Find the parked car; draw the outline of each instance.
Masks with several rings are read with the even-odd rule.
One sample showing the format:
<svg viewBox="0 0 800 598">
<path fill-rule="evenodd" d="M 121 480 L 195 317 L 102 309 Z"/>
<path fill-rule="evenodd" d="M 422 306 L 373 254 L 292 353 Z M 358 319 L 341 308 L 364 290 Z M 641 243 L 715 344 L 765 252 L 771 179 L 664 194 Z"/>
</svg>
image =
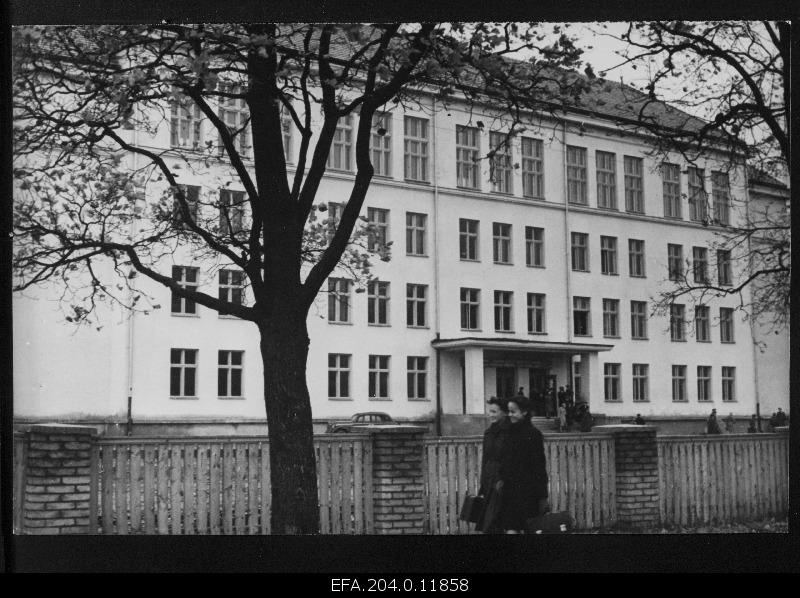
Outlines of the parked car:
<svg viewBox="0 0 800 598">
<path fill-rule="evenodd" d="M 395 423 L 391 416 L 383 412 L 364 412 L 355 414 L 348 420 L 344 421 L 330 422 L 327 428 L 327 433 L 343 433 L 350 432 L 359 428 L 372 425 L 389 424 Z"/>
</svg>

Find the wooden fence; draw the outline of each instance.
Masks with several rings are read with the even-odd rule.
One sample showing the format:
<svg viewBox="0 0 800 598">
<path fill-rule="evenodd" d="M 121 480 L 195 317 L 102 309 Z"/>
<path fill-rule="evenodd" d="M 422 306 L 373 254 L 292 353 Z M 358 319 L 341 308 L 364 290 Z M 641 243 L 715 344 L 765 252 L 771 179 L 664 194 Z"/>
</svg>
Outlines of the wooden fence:
<svg viewBox="0 0 800 598">
<path fill-rule="evenodd" d="M 22 529 L 23 507 L 25 484 L 25 480 L 26 444 L 24 434 L 15 432 L 13 439 L 13 527 L 14 533 L 20 533 Z"/>
<path fill-rule="evenodd" d="M 103 438 L 95 446 L 96 477 L 98 491 L 97 510 L 98 532 L 109 534 L 270 534 L 270 486 L 269 441 L 263 438 L 210 438 Z M 321 527 L 321 532 L 327 534 L 359 534 L 372 532 L 372 455 L 369 437 L 359 435 L 315 436 Z"/>
<path fill-rule="evenodd" d="M 748 434 L 694 437 L 665 436 L 657 438 L 659 462 L 660 514 L 662 524 L 683 526 L 753 520 L 784 514 L 788 511 L 788 435 Z"/>
<path fill-rule="evenodd" d="M 613 437 L 603 434 L 560 434 L 556 437 L 546 435 L 544 440 L 549 483 L 550 508 L 555 511 L 570 511 L 575 527 L 583 529 L 611 526 L 616 519 L 615 498 L 616 493 Z M 466 493 L 476 494 L 478 490 L 482 449 L 482 437 L 425 439 L 426 503 L 429 527 L 428 534 L 457 534 L 474 533 L 474 526 L 459 519 L 459 511 Z"/>
</svg>

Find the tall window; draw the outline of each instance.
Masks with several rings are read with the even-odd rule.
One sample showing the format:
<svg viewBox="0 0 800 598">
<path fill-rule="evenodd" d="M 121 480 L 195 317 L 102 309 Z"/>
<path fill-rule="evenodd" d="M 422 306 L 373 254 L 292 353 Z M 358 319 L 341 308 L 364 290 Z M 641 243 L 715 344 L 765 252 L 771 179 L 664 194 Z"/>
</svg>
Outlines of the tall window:
<svg viewBox="0 0 800 598">
<path fill-rule="evenodd" d="M 633 363 L 632 368 L 633 396 L 633 402 L 645 402 L 649 400 L 648 378 L 649 368 L 649 364 L 643 364 Z"/>
<path fill-rule="evenodd" d="M 631 301 L 631 338 L 641 340 L 647 339 L 647 303 L 644 301 Z"/>
<path fill-rule="evenodd" d="M 232 351 L 220 350 L 218 353 L 218 398 L 241 398 L 243 394 L 242 389 L 243 351 Z"/>
<path fill-rule="evenodd" d="M 198 275 L 199 269 L 195 267 L 176 266 L 172 266 L 172 279 L 178 283 L 180 288 L 191 291 L 197 291 L 198 285 Z M 173 291 L 171 294 L 171 314 L 196 314 L 196 304 L 193 300 L 181 297 Z"/>
<path fill-rule="evenodd" d="M 577 271 L 589 271 L 588 246 L 588 234 L 572 232 L 571 235 L 571 250 L 572 270 Z"/>
<path fill-rule="evenodd" d="M 370 399 L 389 399 L 389 368 L 390 356 L 384 355 L 368 355 L 368 362 L 369 369 L 368 378 L 368 395 Z"/>
<path fill-rule="evenodd" d="M 345 399 L 350 398 L 349 386 L 350 366 L 350 361 L 351 355 L 347 354 L 342 354 L 328 353 L 328 397 L 331 399 Z"/>
<path fill-rule="evenodd" d="M 294 122 L 292 117 L 283 105 L 281 108 L 281 116 L 282 138 L 284 154 L 286 163 L 291 163 L 293 159 L 292 132 L 294 127 Z"/>
<path fill-rule="evenodd" d="M 494 263 L 503 264 L 511 264 L 511 225 L 502 223 L 493 223 L 493 257 Z"/>
<path fill-rule="evenodd" d="M 173 212 L 172 219 L 175 226 L 180 229 L 186 227 L 187 222 L 197 222 L 198 211 L 200 190 L 200 186 L 190 185 L 180 185 L 180 191 L 182 192 L 187 205 L 188 217 L 188 221 L 181 208 L 179 192 L 173 191 Z"/>
<path fill-rule="evenodd" d="M 624 182 L 625 188 L 625 199 L 626 211 L 636 213 L 644 213 L 643 180 L 643 159 L 629 156 L 624 156 L 624 172 L 625 178 Z"/>
<path fill-rule="evenodd" d="M 734 333 L 733 308 L 720 308 L 720 340 L 724 343 L 734 343 Z"/>
<path fill-rule="evenodd" d="M 728 250 L 716 250 L 717 260 L 718 282 L 720 286 L 728 286 L 732 284 L 732 275 L 731 252 Z"/>
<path fill-rule="evenodd" d="M 712 401 L 711 390 L 711 366 L 697 366 L 697 395 L 698 401 Z"/>
<path fill-rule="evenodd" d="M 526 255 L 526 265 L 534 267 L 544 267 L 544 228 L 525 226 L 525 233 Z"/>
<path fill-rule="evenodd" d="M 571 146 L 567 146 L 567 196 L 569 202 L 583 205 L 587 205 L 587 152 L 586 148 Z"/>
<path fill-rule="evenodd" d="M 681 202 L 680 168 L 677 164 L 663 163 L 661 168 L 662 176 L 662 183 L 664 207 L 664 217 L 682 219 Z"/>
<path fill-rule="evenodd" d="M 473 127 L 456 125 L 456 134 L 457 185 L 464 188 L 479 189 L 479 164 L 478 160 L 479 152 L 479 128 Z"/>
<path fill-rule="evenodd" d="M 607 275 L 617 275 L 617 237 L 602 236 L 600 237 L 601 245 L 601 273 Z"/>
<path fill-rule="evenodd" d="M 513 330 L 512 319 L 512 301 L 513 293 L 508 291 L 494 291 L 494 316 L 495 330 L 499 332 L 510 332 Z"/>
<path fill-rule="evenodd" d="M 724 366 L 721 368 L 722 380 L 722 400 L 725 402 L 732 402 L 736 400 L 735 383 L 735 367 L 730 367 Z"/>
<path fill-rule="evenodd" d="M 245 194 L 241 191 L 234 191 L 226 189 L 220 189 L 220 211 L 219 224 L 220 234 L 224 236 L 241 232 L 243 225 L 243 218 L 245 206 Z"/>
<path fill-rule="evenodd" d="M 604 397 L 605 401 L 612 402 L 621 400 L 620 391 L 621 364 L 617 363 L 604 363 Z"/>
<path fill-rule="evenodd" d="M 729 224 L 730 199 L 729 194 L 729 181 L 727 173 L 721 172 L 712 172 L 712 188 L 713 208 L 714 222 L 725 225 Z"/>
<path fill-rule="evenodd" d="M 170 396 L 176 398 L 181 397 L 196 397 L 197 349 L 170 349 Z"/>
<path fill-rule="evenodd" d="M 704 284 L 708 282 L 708 252 L 706 248 L 698 247 L 693 247 L 693 274 L 695 283 Z"/>
<path fill-rule="evenodd" d="M 426 307 L 427 285 L 415 284 L 407 284 L 407 326 L 412 327 L 426 327 Z"/>
<path fill-rule="evenodd" d="M 542 334 L 546 333 L 545 318 L 545 295 L 538 293 L 527 293 L 527 327 L 529 333 Z"/>
<path fill-rule="evenodd" d="M 479 221 L 467 219 L 459 219 L 459 231 L 460 259 L 465 260 L 478 260 Z"/>
<path fill-rule="evenodd" d="M 695 334 L 697 342 L 706 342 L 710 341 L 710 307 L 698 305 L 695 308 Z"/>
<path fill-rule="evenodd" d="M 229 302 L 238 305 L 243 305 L 244 301 L 244 274 L 241 270 L 225 269 L 221 269 L 218 273 L 218 283 L 219 281 L 218 296 L 219 300 Z"/>
<path fill-rule="evenodd" d="M 406 212 L 406 251 L 408 255 L 413 255 L 422 256 L 426 255 L 426 237 L 427 215 L 418 213 Z"/>
<path fill-rule="evenodd" d="M 427 364 L 428 358 L 419 356 L 409 356 L 407 359 L 407 393 L 408 399 L 415 400 L 423 400 L 427 399 Z"/>
<path fill-rule="evenodd" d="M 350 291 L 351 281 L 346 279 L 334 278 L 328 278 L 328 318 L 329 322 L 350 323 Z"/>
<path fill-rule="evenodd" d="M 391 113 L 384 112 L 382 113 L 374 113 L 372 121 L 372 128 L 370 148 L 371 150 L 371 157 L 375 175 L 389 177 L 391 176 L 391 150 L 392 118 Z"/>
<path fill-rule="evenodd" d="M 586 297 L 577 297 L 573 297 L 573 318 L 574 334 L 577 336 L 591 336 L 590 315 L 590 298 Z"/>
<path fill-rule="evenodd" d="M 543 160 L 543 143 L 541 140 L 524 137 L 521 140 L 523 196 L 540 199 L 544 198 L 544 183 L 543 179 L 544 175 Z"/>
<path fill-rule="evenodd" d="M 389 310 L 388 306 L 389 300 L 389 282 L 379 281 L 372 281 L 368 283 L 368 324 L 377 325 L 388 325 L 389 321 Z"/>
<path fill-rule="evenodd" d="M 388 240 L 389 210 L 377 208 L 368 208 L 367 213 L 367 217 L 369 229 L 368 238 L 368 246 L 370 251 L 379 251 L 386 247 Z"/>
<path fill-rule="evenodd" d="M 428 120 L 410 116 L 404 116 L 404 176 L 406 180 L 425 182 L 429 181 L 428 174 Z"/>
<path fill-rule="evenodd" d="M 632 277 L 645 277 L 645 240 L 629 239 L 629 275 Z"/>
<path fill-rule="evenodd" d="M 492 185 L 492 190 L 496 192 L 509 194 L 513 192 L 513 172 L 510 142 L 505 133 L 490 132 L 490 149 L 493 153 L 490 165 Z"/>
<path fill-rule="evenodd" d="M 614 153 L 607 152 L 596 150 L 597 203 L 599 208 L 617 209 L 616 188 L 616 157 Z"/>
<path fill-rule="evenodd" d="M 170 105 L 171 120 L 170 137 L 170 141 L 171 147 L 175 147 L 191 149 L 200 149 L 202 142 L 201 136 L 202 132 L 202 113 L 198 105 L 185 96 L 181 96 L 180 100 L 173 100 Z"/>
<path fill-rule="evenodd" d="M 672 365 L 672 398 L 673 402 L 683 402 L 687 400 L 686 385 L 686 372 L 687 366 L 683 365 Z"/>
<path fill-rule="evenodd" d="M 685 341 L 685 306 L 682 304 L 670 304 L 670 336 L 672 341 Z"/>
<path fill-rule="evenodd" d="M 605 337 L 619 337 L 619 300 L 615 299 L 607 299 L 603 298 L 603 333 Z"/>
<path fill-rule="evenodd" d="M 352 115 L 347 115 L 346 117 L 340 118 L 337 124 L 328 157 L 327 167 L 333 170 L 352 171 Z"/>
<path fill-rule="evenodd" d="M 479 313 L 480 301 L 480 290 L 471 288 L 460 288 L 460 295 L 461 328 L 465 330 L 478 330 L 480 327 Z"/>
<path fill-rule="evenodd" d="M 682 245 L 672 244 L 668 244 L 668 274 L 670 280 L 680 281 L 683 277 L 684 272 L 683 267 L 683 260 Z"/>
<path fill-rule="evenodd" d="M 695 221 L 702 222 L 707 220 L 707 198 L 704 186 L 704 170 L 693 167 L 689 167 L 688 172 L 689 198 L 690 220 Z"/>
<path fill-rule="evenodd" d="M 219 97 L 219 118 L 225 125 L 233 139 L 234 146 L 242 157 L 248 157 L 250 149 L 250 141 L 249 124 L 250 118 L 247 104 L 240 86 L 225 84 L 220 86 L 220 93 L 227 94 Z M 225 150 L 221 135 L 219 141 L 220 154 L 224 154 Z M 230 97 L 238 94 L 240 97 Z"/>
</svg>

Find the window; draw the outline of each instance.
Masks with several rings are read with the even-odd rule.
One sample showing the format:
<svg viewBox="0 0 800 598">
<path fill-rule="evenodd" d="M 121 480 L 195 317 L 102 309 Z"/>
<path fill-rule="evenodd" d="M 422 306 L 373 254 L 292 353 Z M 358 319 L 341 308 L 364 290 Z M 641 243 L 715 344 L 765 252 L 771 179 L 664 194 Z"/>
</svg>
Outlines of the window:
<svg viewBox="0 0 800 598">
<path fill-rule="evenodd" d="M 631 339 L 646 340 L 647 338 L 647 303 L 644 301 L 631 301 Z"/>
<path fill-rule="evenodd" d="M 537 293 L 527 293 L 527 325 L 529 333 L 538 334 L 543 334 L 546 332 L 545 319 L 545 295 Z"/>
<path fill-rule="evenodd" d="M 428 182 L 428 119 L 404 116 L 404 175 L 406 180 Z"/>
<path fill-rule="evenodd" d="M 389 325 L 389 312 L 388 304 L 389 300 L 389 282 L 377 281 L 372 281 L 367 284 L 368 296 L 368 324 L 375 325 Z"/>
<path fill-rule="evenodd" d="M 408 399 L 415 400 L 423 400 L 427 399 L 427 357 L 409 356 L 407 359 L 407 375 Z"/>
<path fill-rule="evenodd" d="M 727 173 L 721 172 L 712 172 L 712 187 L 713 211 L 714 221 L 719 224 L 728 225 L 729 223 L 730 200 L 729 195 L 729 181 Z"/>
<path fill-rule="evenodd" d="M 632 277 L 645 277 L 645 241 L 643 240 L 629 239 L 629 275 Z"/>
<path fill-rule="evenodd" d="M 219 118 L 226 126 L 232 138 L 235 148 L 242 157 L 247 157 L 250 151 L 249 112 L 242 88 L 238 86 L 229 84 L 221 84 L 220 93 L 231 95 L 220 95 L 219 100 Z M 220 156 L 226 153 L 221 136 L 219 142 Z M 230 97 L 236 94 L 240 97 Z"/>
<path fill-rule="evenodd" d="M 245 194 L 241 191 L 234 191 L 226 189 L 220 189 L 220 213 L 219 222 L 220 236 L 234 235 L 241 232 L 243 227 L 243 218 L 245 206 Z"/>
<path fill-rule="evenodd" d="M 698 247 L 693 247 L 693 274 L 695 283 L 704 284 L 708 283 L 708 252 L 706 248 Z"/>
<path fill-rule="evenodd" d="M 601 246 L 601 273 L 607 275 L 617 275 L 617 237 L 600 236 Z"/>
<path fill-rule="evenodd" d="M 172 279 L 178 283 L 180 288 L 191 291 L 196 291 L 198 287 L 198 275 L 199 269 L 195 267 L 172 266 Z M 193 300 L 181 297 L 173 291 L 171 294 L 171 314 L 196 314 L 196 304 Z"/>
<path fill-rule="evenodd" d="M 171 102 L 170 107 L 171 118 L 170 139 L 171 147 L 185 148 L 190 149 L 199 149 L 201 145 L 202 121 L 202 113 L 199 106 L 186 96 L 181 95 L 181 100 L 176 99 Z"/>
<path fill-rule="evenodd" d="M 672 398 L 673 402 L 684 402 L 687 400 L 686 387 L 686 372 L 687 366 L 683 365 L 672 365 Z"/>
<path fill-rule="evenodd" d="M 369 399 L 389 399 L 389 366 L 390 356 L 382 355 L 369 355 L 368 360 L 369 371 L 368 392 Z"/>
<path fill-rule="evenodd" d="M 426 255 L 426 229 L 427 217 L 425 214 L 406 212 L 406 249 L 407 255 L 413 255 L 422 256 Z"/>
<path fill-rule="evenodd" d="M 616 190 L 616 157 L 614 153 L 600 151 L 596 151 L 597 202 L 598 208 L 617 209 Z"/>
<path fill-rule="evenodd" d="M 352 171 L 352 115 L 348 115 L 343 118 L 340 118 L 337 124 L 329 152 L 327 163 L 327 168 L 332 170 L 347 171 Z"/>
<path fill-rule="evenodd" d="M 680 169 L 677 164 L 663 163 L 661 168 L 664 209 L 664 216 L 667 218 L 674 218 L 678 219 L 682 218 L 681 203 Z"/>
<path fill-rule="evenodd" d="M 699 222 L 703 222 L 707 221 L 707 199 L 704 187 L 704 170 L 693 167 L 689 167 L 688 172 L 689 178 L 689 198 L 690 220 Z"/>
<path fill-rule="evenodd" d="M 583 205 L 587 205 L 587 190 L 586 186 L 587 176 L 587 170 L 586 166 L 587 162 L 586 154 L 587 152 L 585 148 L 571 146 L 567 146 L 567 196 L 569 202 Z"/>
<path fill-rule="evenodd" d="M 735 367 L 728 367 L 724 366 L 721 368 L 722 376 L 722 398 L 723 402 L 732 402 L 736 400 L 735 383 Z"/>
<path fill-rule="evenodd" d="M 521 166 L 522 172 L 523 196 L 533 198 L 544 199 L 544 183 L 543 179 L 544 175 L 543 160 L 543 143 L 541 140 L 524 137 L 521 140 L 521 146 L 522 162 Z"/>
<path fill-rule="evenodd" d="M 170 349 L 170 397 L 196 397 L 197 349 Z"/>
<path fill-rule="evenodd" d="M 501 264 L 511 264 L 511 224 L 493 223 L 493 257 L 494 263 Z"/>
<path fill-rule="evenodd" d="M 697 395 L 698 401 L 712 401 L 711 392 L 711 366 L 697 366 Z"/>
<path fill-rule="evenodd" d="M 371 148 L 371 157 L 375 175 L 387 177 L 391 177 L 391 149 L 392 117 L 390 113 L 384 112 L 382 113 L 374 113 L 372 121 Z"/>
<path fill-rule="evenodd" d="M 281 106 L 281 120 L 283 148 L 285 160 L 287 163 L 291 163 L 293 158 L 292 135 L 292 131 L 294 126 L 294 122 L 292 117 L 284 106 Z"/>
<path fill-rule="evenodd" d="M 334 278 L 329 278 L 328 283 L 328 318 L 329 322 L 345 323 L 350 323 L 350 315 L 349 311 L 350 303 L 350 289 L 351 281 L 346 279 Z"/>
<path fill-rule="evenodd" d="M 243 397 L 242 388 L 243 351 L 232 351 L 220 350 L 218 353 L 218 398 L 239 398 Z"/>
<path fill-rule="evenodd" d="M 506 134 L 497 132 L 490 132 L 490 150 L 493 152 L 490 164 L 492 186 L 494 192 L 509 194 L 513 193 L 513 177 L 512 158 L 510 144 L 510 140 Z"/>
<path fill-rule="evenodd" d="M 479 312 L 480 300 L 480 290 L 471 288 L 460 288 L 461 328 L 465 330 L 478 330 L 480 327 Z"/>
<path fill-rule="evenodd" d="M 367 213 L 368 226 L 370 227 L 368 235 L 368 247 L 370 251 L 381 251 L 385 249 L 388 241 L 388 230 L 389 210 L 377 208 L 368 208 Z"/>
<path fill-rule="evenodd" d="M 717 261 L 718 283 L 722 286 L 730 286 L 732 283 L 732 272 L 731 255 L 729 250 L 717 250 L 716 254 L 717 256 Z"/>
<path fill-rule="evenodd" d="M 544 267 L 544 228 L 525 226 L 526 258 L 526 265 L 534 267 Z"/>
<path fill-rule="evenodd" d="M 670 304 L 670 336 L 672 341 L 685 341 L 685 306 L 682 304 Z"/>
<path fill-rule="evenodd" d="M 459 226 L 460 259 L 478 261 L 479 220 L 459 219 Z"/>
<path fill-rule="evenodd" d="M 576 401 L 581 395 L 581 362 L 573 362 L 572 373 L 572 378 L 574 394 Z"/>
<path fill-rule="evenodd" d="M 187 205 L 188 217 L 182 212 L 179 193 L 173 190 L 173 214 L 172 218 L 174 226 L 179 229 L 186 228 L 187 222 L 197 222 L 198 211 L 200 190 L 200 186 L 190 185 L 180 185 L 180 192 L 182 192 Z"/>
<path fill-rule="evenodd" d="M 695 334 L 697 342 L 706 342 L 710 341 L 710 307 L 699 305 L 695 307 Z"/>
<path fill-rule="evenodd" d="M 670 280 L 679 281 L 683 278 L 684 271 L 683 270 L 683 262 L 682 245 L 672 244 L 668 244 L 668 275 Z"/>
<path fill-rule="evenodd" d="M 572 269 L 574 271 L 589 271 L 588 248 L 588 234 L 572 232 L 571 235 L 571 247 Z"/>
<path fill-rule="evenodd" d="M 426 327 L 426 303 L 427 285 L 415 284 L 407 284 L 407 325 L 410 327 Z"/>
<path fill-rule="evenodd" d="M 604 363 L 604 399 L 609 402 L 621 400 L 620 391 L 621 363 Z"/>
<path fill-rule="evenodd" d="M 512 316 L 512 301 L 513 293 L 508 291 L 494 291 L 494 318 L 495 330 L 499 332 L 509 332 L 513 331 Z"/>
<path fill-rule="evenodd" d="M 479 150 L 479 130 L 474 127 L 456 125 L 456 134 L 457 184 L 461 188 L 479 189 L 479 164 L 478 160 Z"/>
<path fill-rule="evenodd" d="M 732 308 L 720 308 L 720 340 L 724 343 L 734 343 L 734 333 L 733 310 Z"/>
<path fill-rule="evenodd" d="M 219 300 L 229 302 L 238 305 L 243 305 L 244 301 L 244 274 L 241 270 L 225 269 L 221 269 L 218 273 L 218 283 L 219 281 L 218 296 Z"/>
<path fill-rule="evenodd" d="M 641 364 L 633 363 L 632 368 L 633 394 L 633 402 L 645 402 L 649 400 L 648 383 L 648 378 L 649 364 Z"/>
<path fill-rule="evenodd" d="M 591 336 L 590 317 L 590 298 L 586 297 L 577 297 L 573 297 L 573 314 L 574 334 L 578 336 Z"/>
<path fill-rule="evenodd" d="M 624 156 L 624 173 L 625 199 L 626 211 L 636 213 L 644 213 L 643 180 L 643 159 L 629 156 Z"/>
<path fill-rule="evenodd" d="M 335 354 L 329 353 L 328 358 L 328 397 L 331 399 L 346 399 L 350 397 L 349 388 L 350 362 L 351 355 L 347 354 Z"/>
<path fill-rule="evenodd" d="M 619 300 L 613 299 L 603 299 L 603 335 L 606 337 L 619 337 Z"/>
</svg>

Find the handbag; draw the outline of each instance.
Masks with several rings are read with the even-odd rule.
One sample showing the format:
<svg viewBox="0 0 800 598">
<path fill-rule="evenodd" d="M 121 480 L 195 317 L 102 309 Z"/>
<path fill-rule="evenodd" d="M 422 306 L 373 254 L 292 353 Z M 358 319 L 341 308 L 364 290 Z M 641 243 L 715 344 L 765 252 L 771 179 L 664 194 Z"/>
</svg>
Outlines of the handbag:
<svg viewBox="0 0 800 598">
<path fill-rule="evenodd" d="M 569 512 L 565 512 L 546 513 L 526 520 L 526 532 L 532 534 L 550 534 L 567 533 L 571 528 L 572 524 Z"/>
<path fill-rule="evenodd" d="M 485 499 L 482 495 L 475 496 L 467 494 L 464 499 L 459 518 L 462 520 L 473 523 L 477 523 L 480 519 L 485 508 Z"/>
</svg>

